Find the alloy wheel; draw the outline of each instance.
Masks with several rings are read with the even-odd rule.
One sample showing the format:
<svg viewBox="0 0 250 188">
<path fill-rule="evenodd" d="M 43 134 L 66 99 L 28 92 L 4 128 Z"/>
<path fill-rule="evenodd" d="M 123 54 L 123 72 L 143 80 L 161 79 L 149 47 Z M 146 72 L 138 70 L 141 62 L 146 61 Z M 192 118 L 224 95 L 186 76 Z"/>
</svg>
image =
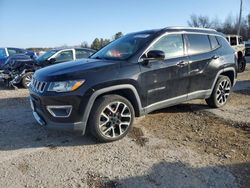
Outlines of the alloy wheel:
<svg viewBox="0 0 250 188">
<path fill-rule="evenodd" d="M 106 137 L 113 138 L 119 137 L 124 134 L 129 127 L 131 123 L 132 117 L 131 112 L 129 108 L 125 103 L 117 101 L 118 102 L 113 102 L 107 105 L 103 110 L 100 115 L 99 120 L 99 129 L 102 135 Z"/>
<path fill-rule="evenodd" d="M 226 102 L 228 98 L 230 93 L 231 85 L 230 81 L 226 80 L 222 80 L 219 85 L 216 92 L 216 99 L 219 104 L 223 105 L 225 102 L 226 104 Z"/>
<path fill-rule="evenodd" d="M 28 75 L 24 78 L 24 82 L 27 87 L 29 87 L 31 83 L 32 79 L 32 75 Z"/>
</svg>

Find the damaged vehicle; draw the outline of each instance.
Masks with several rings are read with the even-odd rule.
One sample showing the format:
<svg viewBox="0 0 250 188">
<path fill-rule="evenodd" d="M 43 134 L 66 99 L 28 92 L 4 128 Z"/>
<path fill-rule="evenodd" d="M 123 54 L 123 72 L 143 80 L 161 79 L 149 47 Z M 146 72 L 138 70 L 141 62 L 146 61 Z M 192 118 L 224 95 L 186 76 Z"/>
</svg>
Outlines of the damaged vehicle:
<svg viewBox="0 0 250 188">
<path fill-rule="evenodd" d="M 59 48 L 57 49 L 53 49 L 48 51 L 42 55 L 37 58 L 33 58 L 32 56 L 21 54 L 14 55 L 8 58 L 4 65 L 3 64 L 2 69 L 0 72 L 0 78 L 4 80 L 5 84 L 8 86 L 12 86 L 16 89 L 18 85 L 22 85 L 24 88 L 28 88 L 32 79 L 32 76 L 36 70 L 51 65 L 64 62 L 77 60 L 78 59 L 87 58 L 94 53 L 95 53 L 95 50 L 90 49 L 86 48 Z"/>
<path fill-rule="evenodd" d="M 24 54 L 31 57 L 35 57 L 36 56 L 34 52 L 29 50 L 18 48 L 7 47 L 3 48 L 0 48 L 0 70 L 2 69 L 1 67 L 5 64 L 6 60 L 10 57 L 17 54 Z"/>
</svg>

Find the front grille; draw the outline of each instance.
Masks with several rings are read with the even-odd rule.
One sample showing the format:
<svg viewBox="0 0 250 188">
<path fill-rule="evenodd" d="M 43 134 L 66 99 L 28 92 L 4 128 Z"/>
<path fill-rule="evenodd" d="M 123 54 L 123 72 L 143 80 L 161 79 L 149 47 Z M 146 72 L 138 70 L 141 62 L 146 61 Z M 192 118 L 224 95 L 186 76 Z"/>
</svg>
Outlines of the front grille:
<svg viewBox="0 0 250 188">
<path fill-rule="evenodd" d="M 31 87 L 34 91 L 39 93 L 43 93 L 45 89 L 47 83 L 45 82 L 39 81 L 34 78 L 32 80 Z"/>
</svg>

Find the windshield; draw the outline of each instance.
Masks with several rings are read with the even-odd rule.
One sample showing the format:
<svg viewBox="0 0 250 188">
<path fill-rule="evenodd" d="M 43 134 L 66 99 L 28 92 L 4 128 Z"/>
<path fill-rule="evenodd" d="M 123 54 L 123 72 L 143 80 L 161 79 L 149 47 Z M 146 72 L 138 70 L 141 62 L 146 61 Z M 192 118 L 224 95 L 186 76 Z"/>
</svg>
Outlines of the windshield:
<svg viewBox="0 0 250 188">
<path fill-rule="evenodd" d="M 51 57 L 53 55 L 59 51 L 57 50 L 50 50 L 48 51 L 42 55 L 37 58 L 38 61 L 41 62 L 39 61 L 44 61 Z"/>
<path fill-rule="evenodd" d="M 0 58 L 4 58 L 7 57 L 6 53 L 4 48 L 0 48 Z"/>
<path fill-rule="evenodd" d="M 90 57 L 91 58 L 98 59 L 117 60 L 123 60 L 127 59 L 133 55 L 149 40 L 150 34 L 146 33 L 142 34 L 137 34 L 130 34 L 120 38 L 109 44 Z"/>
</svg>

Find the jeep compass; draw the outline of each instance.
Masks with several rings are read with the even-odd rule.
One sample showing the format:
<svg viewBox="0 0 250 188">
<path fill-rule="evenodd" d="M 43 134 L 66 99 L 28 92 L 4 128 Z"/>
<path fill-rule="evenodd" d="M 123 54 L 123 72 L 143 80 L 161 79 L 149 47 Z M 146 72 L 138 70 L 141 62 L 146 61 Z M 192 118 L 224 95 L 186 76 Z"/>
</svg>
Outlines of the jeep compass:
<svg viewBox="0 0 250 188">
<path fill-rule="evenodd" d="M 193 99 L 205 99 L 209 106 L 215 108 L 224 106 L 227 101 L 232 87 L 237 79 L 236 67 L 237 57 L 222 33 L 210 29 L 175 27 L 169 27 L 164 29 L 150 30 L 128 34 L 112 42 L 104 47 L 87 59 L 53 65 L 36 71 L 30 86 L 30 101 L 34 116 L 38 123 L 51 128 L 79 130 L 84 134 L 87 128 L 99 141 L 108 142 L 123 138 L 131 128 L 135 117 L 142 116 L 155 110 L 178 104 Z"/>
</svg>

